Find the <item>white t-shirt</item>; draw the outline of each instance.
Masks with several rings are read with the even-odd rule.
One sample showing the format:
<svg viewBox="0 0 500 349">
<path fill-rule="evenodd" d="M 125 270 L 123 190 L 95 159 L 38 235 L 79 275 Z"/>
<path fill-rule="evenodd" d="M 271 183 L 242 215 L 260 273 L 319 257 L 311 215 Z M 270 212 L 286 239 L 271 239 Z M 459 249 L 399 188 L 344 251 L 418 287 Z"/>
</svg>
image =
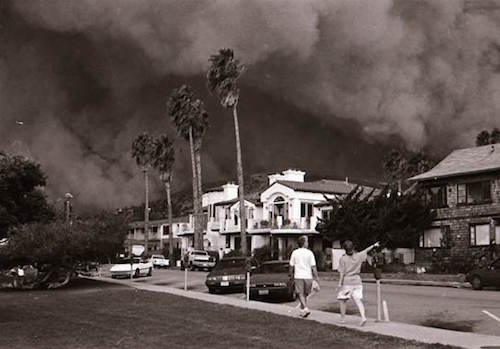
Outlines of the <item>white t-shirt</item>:
<svg viewBox="0 0 500 349">
<path fill-rule="evenodd" d="M 316 266 L 316 263 L 314 255 L 312 251 L 308 249 L 304 248 L 296 248 L 292 253 L 290 259 L 290 265 L 294 267 L 294 278 L 299 279 L 313 279 L 312 271 L 312 267 Z"/>
</svg>

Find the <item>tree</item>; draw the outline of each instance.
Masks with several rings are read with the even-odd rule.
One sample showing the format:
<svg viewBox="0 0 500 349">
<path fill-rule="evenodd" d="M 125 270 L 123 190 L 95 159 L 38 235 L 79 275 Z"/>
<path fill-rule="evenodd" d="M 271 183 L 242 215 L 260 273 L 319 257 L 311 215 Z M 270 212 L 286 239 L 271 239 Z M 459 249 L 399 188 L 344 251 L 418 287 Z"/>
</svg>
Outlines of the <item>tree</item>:
<svg viewBox="0 0 500 349">
<path fill-rule="evenodd" d="M 436 214 L 424 203 L 419 192 L 405 195 L 400 195 L 386 188 L 375 196 L 375 190 L 368 193 L 358 186 L 345 196 L 328 199 L 333 208 L 330 217 L 320 221 L 317 230 L 326 238 L 331 241 L 339 240 L 343 241 L 347 239 L 351 240 L 359 247 L 365 246 L 377 241 L 381 241 L 382 245 L 389 248 L 406 247 L 414 247 L 422 231 L 430 225 Z"/>
<path fill-rule="evenodd" d="M 429 170 L 434 166 L 434 162 L 426 155 L 422 152 L 403 154 L 397 150 L 392 150 L 384 159 L 383 165 L 384 173 L 384 178 L 391 190 L 401 192 L 405 189 L 405 180 L 409 178 Z"/>
<path fill-rule="evenodd" d="M 48 223 L 35 223 L 16 226 L 9 231 L 7 246 L 0 247 L 0 263 L 2 267 L 10 267 L 18 265 L 33 265 L 38 269 L 37 278 L 24 286 L 28 288 L 57 288 L 68 284 L 80 264 L 93 261 L 105 261 L 114 256 L 123 249 L 123 245 L 128 229 L 127 222 L 119 215 L 103 213 L 89 219 L 75 221 L 71 226 L 62 221 L 56 221 Z"/>
<path fill-rule="evenodd" d="M 481 146 L 486 145 L 490 143 L 490 135 L 488 131 L 486 130 L 484 130 L 479 133 L 478 134 L 476 138 L 476 146 Z"/>
<path fill-rule="evenodd" d="M 234 53 L 232 49 L 220 49 L 218 53 L 210 57 L 210 66 L 207 74 L 208 88 L 212 93 L 216 93 L 223 108 L 232 110 L 235 133 L 236 147 L 237 169 L 239 192 L 240 209 L 239 209 L 241 233 L 241 250 L 244 256 L 248 254 L 246 235 L 246 212 L 244 200 L 244 184 L 239 127 L 237 109 L 239 98 L 239 89 L 237 86 L 237 81 L 245 68 L 238 60 L 234 58 Z"/>
<path fill-rule="evenodd" d="M 179 135 L 189 142 L 190 147 L 192 171 L 193 175 L 192 182 L 193 192 L 194 230 L 194 240 L 195 248 L 199 249 L 203 249 L 202 203 L 201 164 L 201 153 L 202 139 L 209 125 L 208 118 L 208 114 L 204 108 L 203 102 L 196 98 L 190 87 L 186 85 L 182 86 L 172 91 L 167 103 L 167 111 L 176 126 Z"/>
<path fill-rule="evenodd" d="M 491 132 L 490 135 L 490 144 L 495 144 L 500 143 L 500 129 L 499 129 L 495 127 Z"/>
<path fill-rule="evenodd" d="M 496 144 L 500 143 L 500 129 L 496 127 L 489 132 L 488 130 L 484 130 L 478 133 L 476 137 L 476 146 L 482 146 L 490 144 Z"/>
<path fill-rule="evenodd" d="M 0 238 L 5 237 L 9 229 L 15 225 L 36 222 L 47 222 L 55 218 L 55 211 L 47 202 L 46 198 L 41 189 L 46 183 L 46 178 L 39 164 L 20 156 L 11 156 L 0 151 Z"/>
<path fill-rule="evenodd" d="M 170 265 L 173 266 L 175 261 L 174 259 L 173 228 L 172 206 L 171 193 L 171 184 L 173 173 L 173 168 L 175 161 L 175 150 L 173 144 L 166 135 L 161 135 L 155 142 L 153 161 L 153 167 L 159 171 L 161 180 L 164 184 L 167 196 L 167 203 L 169 227 L 169 255 Z M 160 239 L 160 250 L 163 251 L 162 239 Z"/>
<path fill-rule="evenodd" d="M 144 174 L 145 188 L 145 198 L 144 221 L 144 230 L 145 240 L 144 238 L 145 255 L 148 255 L 149 225 L 149 188 L 148 173 L 149 169 L 152 165 L 153 157 L 154 145 L 154 141 L 152 137 L 146 133 L 143 133 L 135 138 L 132 144 L 132 151 L 131 155 L 135 160 L 137 165 L 140 167 Z"/>
</svg>

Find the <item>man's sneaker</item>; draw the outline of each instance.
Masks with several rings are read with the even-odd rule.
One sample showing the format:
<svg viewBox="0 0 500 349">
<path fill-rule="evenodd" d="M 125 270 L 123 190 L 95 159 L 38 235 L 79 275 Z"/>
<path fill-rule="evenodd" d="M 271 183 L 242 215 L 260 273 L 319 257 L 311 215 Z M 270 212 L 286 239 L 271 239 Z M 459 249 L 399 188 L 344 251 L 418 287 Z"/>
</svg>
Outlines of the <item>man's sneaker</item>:
<svg viewBox="0 0 500 349">
<path fill-rule="evenodd" d="M 300 317 L 305 318 L 307 318 L 311 313 L 309 309 L 307 308 L 305 309 L 301 312 Z"/>
<path fill-rule="evenodd" d="M 367 319 L 362 319 L 360 325 L 360 327 L 366 326 L 365 325 L 367 321 Z"/>
</svg>

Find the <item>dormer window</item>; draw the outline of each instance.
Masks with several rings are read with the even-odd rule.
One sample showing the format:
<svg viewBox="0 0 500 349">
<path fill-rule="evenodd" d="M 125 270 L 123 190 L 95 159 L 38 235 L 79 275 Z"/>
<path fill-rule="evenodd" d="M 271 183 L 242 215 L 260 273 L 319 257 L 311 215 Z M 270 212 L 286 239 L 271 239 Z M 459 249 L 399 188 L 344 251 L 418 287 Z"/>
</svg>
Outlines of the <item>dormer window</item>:
<svg viewBox="0 0 500 349">
<path fill-rule="evenodd" d="M 491 181 L 477 181 L 479 182 L 463 183 L 457 185 L 457 204 L 476 204 L 487 203 L 491 202 Z"/>
</svg>

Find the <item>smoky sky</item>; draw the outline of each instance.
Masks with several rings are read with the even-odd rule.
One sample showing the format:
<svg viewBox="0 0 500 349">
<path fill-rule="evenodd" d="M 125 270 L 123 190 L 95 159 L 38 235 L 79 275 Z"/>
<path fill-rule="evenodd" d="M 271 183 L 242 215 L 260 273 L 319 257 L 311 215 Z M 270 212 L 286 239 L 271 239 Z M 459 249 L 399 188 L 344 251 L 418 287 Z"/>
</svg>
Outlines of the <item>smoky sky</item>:
<svg viewBox="0 0 500 349">
<path fill-rule="evenodd" d="M 409 150 L 423 150 L 441 157 L 453 148 L 471 146 L 478 131 L 500 125 L 500 1 L 326 1 L 238 0 L 212 1 L 71 0 L 31 1 L 0 1 L 0 147 L 12 152 L 28 155 L 41 163 L 48 176 L 47 194 L 55 201 L 69 191 L 84 205 L 110 208 L 139 203 L 142 195 L 141 173 L 130 157 L 130 143 L 139 132 L 166 133 L 174 137 L 175 131 L 165 112 L 165 103 L 172 88 L 187 82 L 204 101 L 210 115 L 211 127 L 204 140 L 203 171 L 205 183 L 235 178 L 233 120 L 206 91 L 205 78 L 209 56 L 222 47 L 230 47 L 247 67 L 241 81 L 240 116 L 244 165 L 248 173 L 277 171 L 293 166 L 324 177 L 381 179 L 381 157 L 393 146 Z M 176 140 L 177 157 L 174 186 L 178 189 L 189 187 L 190 166 L 188 148 L 183 140 Z M 161 187 L 153 175 L 155 197 L 160 197 Z"/>
</svg>

